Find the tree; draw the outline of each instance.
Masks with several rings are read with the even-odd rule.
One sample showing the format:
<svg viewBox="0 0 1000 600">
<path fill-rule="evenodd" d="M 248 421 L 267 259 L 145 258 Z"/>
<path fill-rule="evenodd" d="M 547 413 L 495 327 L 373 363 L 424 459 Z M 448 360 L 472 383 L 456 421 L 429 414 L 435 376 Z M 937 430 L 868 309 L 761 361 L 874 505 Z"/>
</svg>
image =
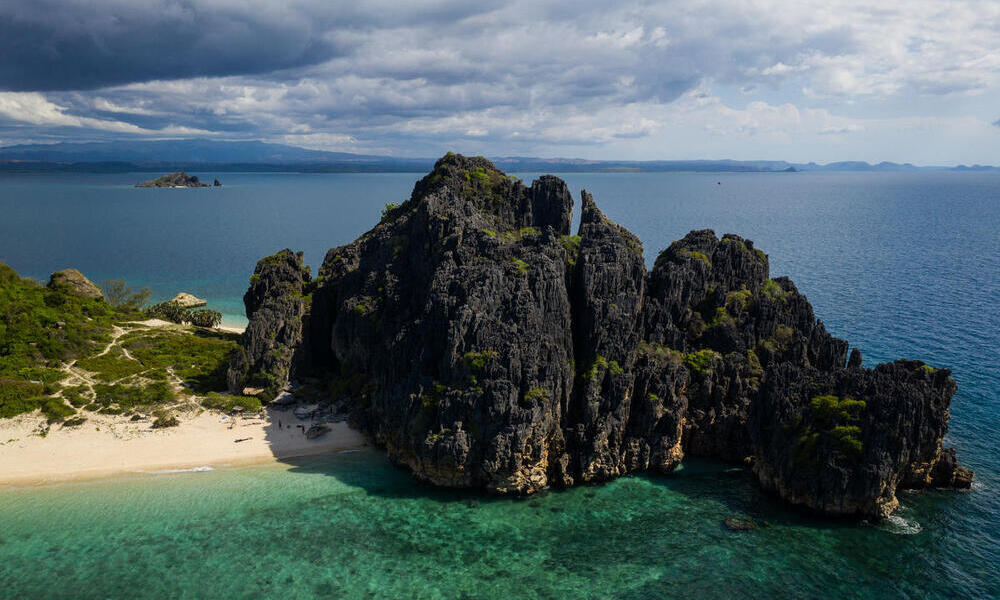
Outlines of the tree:
<svg viewBox="0 0 1000 600">
<path fill-rule="evenodd" d="M 145 305 L 152 293 L 150 288 L 144 287 L 137 291 L 128 286 L 124 280 L 116 279 L 118 280 L 107 280 L 101 283 L 101 287 L 106 300 L 110 305 L 116 308 L 121 309 L 139 310 Z"/>
<path fill-rule="evenodd" d="M 163 319 L 174 323 L 181 324 L 190 320 L 190 316 L 191 310 L 183 307 L 177 303 L 172 301 L 162 302 L 152 306 L 145 310 L 146 315 L 152 318 Z"/>
<path fill-rule="evenodd" d="M 221 323 L 222 317 L 221 313 L 218 311 L 206 309 L 191 310 L 188 315 L 188 320 L 193 326 L 213 328 L 216 327 Z"/>
</svg>

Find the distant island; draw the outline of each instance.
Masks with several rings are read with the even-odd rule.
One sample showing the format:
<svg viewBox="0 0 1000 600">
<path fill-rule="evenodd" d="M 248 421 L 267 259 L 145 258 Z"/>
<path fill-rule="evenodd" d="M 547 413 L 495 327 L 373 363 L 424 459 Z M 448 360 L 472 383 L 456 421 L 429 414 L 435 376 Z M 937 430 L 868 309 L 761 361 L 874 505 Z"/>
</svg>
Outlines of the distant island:
<svg viewBox="0 0 1000 600">
<path fill-rule="evenodd" d="M 181 171 L 165 175 L 160 177 L 143 183 L 139 183 L 134 187 L 149 188 L 181 188 L 204 187 L 210 187 L 207 183 L 201 182 L 197 176 L 188 176 L 185 172 Z M 221 183 L 218 179 L 214 179 L 213 187 L 221 187 Z"/>
<path fill-rule="evenodd" d="M 13 145 L 0 148 L 0 172 L 130 172 L 210 170 L 216 172 L 289 172 L 318 173 L 354 172 L 404 172 L 425 173 L 433 168 L 436 159 L 429 157 L 403 157 L 323 151 L 257 141 L 187 140 L 93 142 Z M 497 167 L 510 172 L 738 172 L 783 173 L 821 171 L 845 172 L 998 171 L 997 167 L 980 165 L 964 166 L 919 166 L 907 163 L 846 161 L 823 164 L 774 160 L 598 160 L 578 158 L 547 158 L 515 156 L 491 157 Z"/>
</svg>

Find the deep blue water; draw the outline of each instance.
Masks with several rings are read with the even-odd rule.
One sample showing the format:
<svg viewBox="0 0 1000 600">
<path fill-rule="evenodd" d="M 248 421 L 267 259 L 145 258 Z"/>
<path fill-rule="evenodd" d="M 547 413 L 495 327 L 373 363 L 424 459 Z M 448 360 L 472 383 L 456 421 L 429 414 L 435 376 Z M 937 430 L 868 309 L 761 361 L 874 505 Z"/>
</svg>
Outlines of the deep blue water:
<svg viewBox="0 0 1000 600">
<path fill-rule="evenodd" d="M 862 350 L 867 366 L 898 357 L 918 358 L 951 370 L 958 383 L 948 441 L 978 474 L 972 493 L 904 493 L 901 519 L 878 527 L 817 521 L 798 516 L 758 492 L 747 479 L 716 468 L 698 476 L 631 478 L 588 492 L 579 490 L 547 496 L 542 507 L 505 500 L 482 501 L 471 514 L 464 496 L 410 490 L 408 481 L 375 456 L 276 471 L 214 472 L 213 479 L 144 481 L 140 488 L 170 487 L 172 504 L 204 499 L 204 514 L 162 517 L 197 536 L 201 550 L 234 561 L 233 552 L 259 553 L 277 561 L 306 561 L 287 586 L 308 596 L 395 597 L 409 589 L 414 597 L 668 597 L 689 594 L 707 597 L 1000 597 L 1000 175 L 973 173 L 802 173 L 794 174 L 564 174 L 575 195 L 585 187 L 608 216 L 641 236 L 650 265 L 656 252 L 695 227 L 739 233 L 770 255 L 772 275 L 790 275 L 831 331 Z M 149 190 L 130 187 L 151 174 L 0 176 L 0 258 L 26 276 L 41 278 L 72 265 L 94 280 L 122 277 L 134 285 L 150 285 L 161 300 L 183 290 L 202 296 L 233 319 L 242 312 L 240 297 L 257 258 L 285 247 L 303 251 L 315 271 L 328 247 L 349 242 L 376 222 L 383 204 L 407 198 L 417 174 L 198 174 L 202 179 L 221 178 L 223 189 Z M 121 545 L 103 546 L 87 528 L 65 525 L 59 534 L 41 526 L 57 509 L 86 520 L 81 502 L 89 494 L 101 497 L 101 506 L 129 514 L 133 481 L 0 492 L 0 580 L 10 581 L 4 564 L 27 567 L 26 558 L 60 557 L 55 547 L 80 548 L 92 562 L 123 561 Z M 114 523 L 107 531 L 132 532 L 153 552 L 172 558 L 168 570 L 181 578 L 175 587 L 149 587 L 168 595 L 193 594 L 180 580 L 205 576 L 205 563 L 195 561 L 177 537 L 139 523 Z M 305 513 L 294 535 L 331 544 L 311 558 L 299 541 L 270 542 L 248 523 L 268 531 Z M 771 520 L 775 527 L 743 537 L 718 529 L 720 518 L 734 512 Z M 255 491 L 266 510 L 245 506 L 240 483 L 265 478 L 284 492 Z M 230 504 L 223 520 L 237 531 L 226 542 L 208 535 L 219 509 L 213 502 Z M 240 568 L 240 596 L 278 593 Z M 22 574 L 13 589 L 45 596 L 40 578 Z M 162 564 L 133 565 L 132 576 L 159 580 Z M 123 580 L 112 577 L 92 595 L 113 596 Z M 79 567 L 69 556 L 60 567 L 80 578 Z M 31 522 L 44 532 L 11 533 Z"/>
</svg>

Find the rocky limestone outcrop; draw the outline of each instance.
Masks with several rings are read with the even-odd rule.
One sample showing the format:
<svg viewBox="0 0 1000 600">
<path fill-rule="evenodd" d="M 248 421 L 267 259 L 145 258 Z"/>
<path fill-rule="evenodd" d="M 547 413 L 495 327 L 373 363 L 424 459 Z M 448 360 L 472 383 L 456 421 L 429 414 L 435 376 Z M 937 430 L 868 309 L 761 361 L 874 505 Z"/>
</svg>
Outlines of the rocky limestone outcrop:
<svg viewBox="0 0 1000 600">
<path fill-rule="evenodd" d="M 190 308 L 206 306 L 208 301 L 200 299 L 193 295 L 185 292 L 181 292 L 169 301 L 185 308 Z"/>
<path fill-rule="evenodd" d="M 305 288 L 310 285 L 311 278 L 308 268 L 303 266 L 303 254 L 286 249 L 259 261 L 250 280 L 250 287 L 243 297 L 249 323 L 241 338 L 240 346 L 228 368 L 227 377 L 228 387 L 236 393 L 242 393 L 245 388 L 255 388 L 272 398 L 288 384 L 289 376 L 300 360 L 304 339 L 303 331 L 308 318 L 308 301 L 305 297 Z"/>
<path fill-rule="evenodd" d="M 91 299 L 103 299 L 103 293 L 100 288 L 85 277 L 82 273 L 75 269 L 65 269 L 51 274 L 47 287 Z"/>
<path fill-rule="evenodd" d="M 648 273 L 639 239 L 603 215 L 589 194 L 583 192 L 580 231 L 571 237 L 572 199 L 564 182 L 548 175 L 527 186 L 499 171 L 488 160 L 449 154 L 416 185 L 409 201 L 386 211 L 380 223 L 353 243 L 330 250 L 313 282 L 298 257 L 287 250 L 259 262 L 245 299 L 250 324 L 229 374 L 233 391 L 252 384 L 274 393 L 295 377 L 325 378 L 331 399 L 350 408 L 352 425 L 366 431 L 415 476 L 438 485 L 481 488 L 498 493 L 533 493 L 547 486 L 600 481 L 643 470 L 672 471 L 685 455 L 715 457 L 748 465 L 763 486 L 791 502 L 827 514 L 884 517 L 896 507 L 896 490 L 909 487 L 968 487 L 973 477 L 942 444 L 955 383 L 947 371 L 909 360 L 863 369 L 860 352 L 828 334 L 806 299 L 787 278 L 770 279 L 768 256 L 739 236 L 697 230 L 662 251 Z"/>
</svg>

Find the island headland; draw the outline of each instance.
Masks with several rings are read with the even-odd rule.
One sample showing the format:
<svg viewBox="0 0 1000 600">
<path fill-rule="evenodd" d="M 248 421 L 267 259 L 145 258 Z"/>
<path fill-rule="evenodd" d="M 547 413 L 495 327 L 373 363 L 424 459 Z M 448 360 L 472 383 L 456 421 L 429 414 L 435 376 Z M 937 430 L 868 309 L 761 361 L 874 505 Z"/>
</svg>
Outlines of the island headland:
<svg viewBox="0 0 1000 600">
<path fill-rule="evenodd" d="M 210 187 L 208 183 L 201 182 L 197 176 L 189 176 L 185 172 L 181 171 L 165 175 L 160 177 L 143 183 L 139 183 L 134 187 L 141 188 L 179 188 L 202 187 Z M 216 178 L 211 187 L 221 187 L 221 182 Z"/>
<path fill-rule="evenodd" d="M 661 252 L 648 272 L 640 239 L 601 213 L 590 194 L 583 192 L 580 231 L 571 236 L 572 196 L 563 180 L 545 175 L 528 186 L 496 169 L 487 159 L 448 154 L 415 186 L 411 198 L 400 206 L 388 205 L 379 224 L 352 243 L 329 250 L 315 279 L 301 256 L 287 249 L 259 260 L 244 298 L 249 323 L 227 374 L 231 393 L 262 389 L 266 399 L 299 380 L 326 386 L 337 405 L 397 463 L 408 467 L 418 479 L 444 486 L 479 488 L 497 493 L 530 494 L 543 488 L 597 482 L 648 469 L 668 473 L 686 456 L 714 457 L 748 466 L 762 487 L 792 503 L 823 514 L 882 518 L 898 507 L 897 489 L 970 486 L 973 475 L 942 442 L 956 385 L 948 370 L 905 359 L 864 369 L 859 351 L 829 334 L 789 278 L 770 278 L 768 255 L 738 235 L 693 231 Z"/>
</svg>

